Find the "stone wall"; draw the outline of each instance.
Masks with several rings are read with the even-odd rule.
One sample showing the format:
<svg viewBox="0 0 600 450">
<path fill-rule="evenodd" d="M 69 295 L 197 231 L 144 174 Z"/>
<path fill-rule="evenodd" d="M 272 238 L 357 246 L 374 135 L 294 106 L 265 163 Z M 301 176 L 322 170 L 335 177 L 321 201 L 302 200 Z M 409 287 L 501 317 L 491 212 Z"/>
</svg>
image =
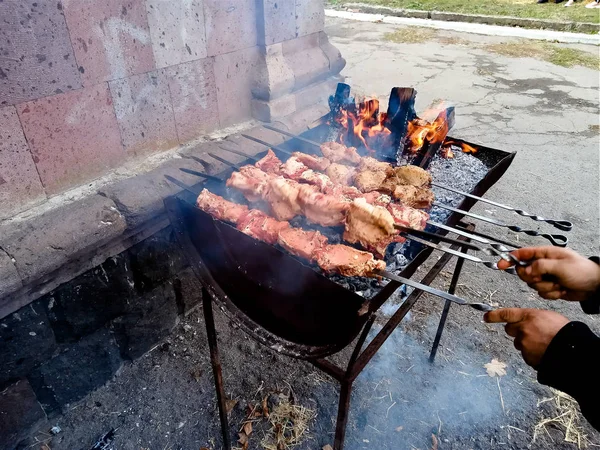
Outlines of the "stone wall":
<svg viewBox="0 0 600 450">
<path fill-rule="evenodd" d="M 104 175 L 130 160 L 175 147 L 214 130 L 255 118 L 266 120 L 284 116 L 323 99 L 325 92 L 314 87 L 314 83 L 340 71 L 344 63 L 338 51 L 329 44 L 324 33 L 324 0 L 60 0 L 53 2 L 26 0 L 0 1 L 0 215 L 1 220 L 81 184 Z M 297 92 L 313 84 L 308 96 Z"/>
</svg>

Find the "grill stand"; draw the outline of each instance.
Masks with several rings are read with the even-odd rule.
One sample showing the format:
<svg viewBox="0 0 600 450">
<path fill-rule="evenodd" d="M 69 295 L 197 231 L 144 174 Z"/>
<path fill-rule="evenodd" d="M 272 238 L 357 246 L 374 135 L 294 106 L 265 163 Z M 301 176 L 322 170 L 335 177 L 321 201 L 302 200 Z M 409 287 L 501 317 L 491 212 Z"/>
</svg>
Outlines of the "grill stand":
<svg viewBox="0 0 600 450">
<path fill-rule="evenodd" d="M 354 348 L 345 371 L 336 365 L 323 358 L 296 358 L 306 360 L 322 371 L 329 375 L 340 383 L 340 394 L 334 444 L 334 450 L 343 450 L 352 390 L 354 381 L 393 332 L 421 296 L 424 291 L 414 290 L 363 351 L 362 349 L 376 317 L 373 313 L 365 324 Z M 231 441 L 225 401 L 225 392 L 218 348 L 217 337 L 212 304 L 214 300 L 208 290 L 203 287 L 203 310 L 209 346 L 223 438 L 225 450 L 231 450 Z M 429 359 L 430 364 L 434 361 L 450 307 L 451 302 L 446 300 L 441 316 Z M 431 284 L 453 256 L 445 253 L 428 272 L 421 282 L 427 285 Z M 459 258 L 455 267 L 448 292 L 454 295 L 463 266 L 464 260 Z M 469 231 L 474 231 L 475 224 L 466 224 L 465 228 Z M 463 247 L 463 252 L 468 251 Z M 452 248 L 457 249 L 455 244 Z"/>
</svg>

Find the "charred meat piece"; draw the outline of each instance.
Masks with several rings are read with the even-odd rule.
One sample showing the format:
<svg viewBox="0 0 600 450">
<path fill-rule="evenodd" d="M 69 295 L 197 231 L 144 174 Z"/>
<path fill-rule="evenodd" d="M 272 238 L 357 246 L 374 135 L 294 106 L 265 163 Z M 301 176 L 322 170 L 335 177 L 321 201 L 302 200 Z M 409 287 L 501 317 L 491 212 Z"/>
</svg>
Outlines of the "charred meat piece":
<svg viewBox="0 0 600 450">
<path fill-rule="evenodd" d="M 271 208 L 273 215 L 279 220 L 290 220 L 297 215 L 301 214 L 302 211 L 298 203 L 299 183 L 279 176 L 270 180 L 264 194 L 264 200 L 268 202 Z"/>
<path fill-rule="evenodd" d="M 267 153 L 265 156 L 255 163 L 255 167 L 256 167 L 266 173 L 273 174 L 279 174 L 282 162 L 275 154 L 271 149 L 268 149 Z"/>
<path fill-rule="evenodd" d="M 233 187 L 241 191 L 244 196 L 251 202 L 255 202 L 261 199 L 265 188 L 271 176 L 254 166 L 247 165 L 240 168 L 238 172 L 234 172 L 227 181 L 226 184 L 229 187 Z"/>
<path fill-rule="evenodd" d="M 386 208 L 369 204 L 364 198 L 358 198 L 352 202 L 346 215 L 345 228 L 343 237 L 345 241 L 352 243 L 358 243 L 364 248 L 383 256 L 385 253 L 385 248 L 382 249 L 381 242 L 391 242 L 390 237 L 398 233 L 394 227 L 394 219 L 391 214 Z"/>
<path fill-rule="evenodd" d="M 429 220 L 429 215 L 423 211 L 406 206 L 395 203 L 391 203 L 387 206 L 387 210 L 391 213 L 395 223 L 407 227 L 419 230 L 425 230 L 427 220 Z"/>
<path fill-rule="evenodd" d="M 361 157 L 357 152 L 355 147 L 347 147 L 342 144 L 334 142 L 326 142 L 320 146 L 321 151 L 325 157 L 332 162 L 345 163 L 353 165 L 359 164 Z"/>
<path fill-rule="evenodd" d="M 357 173 L 354 178 L 354 182 L 356 187 L 363 192 L 369 192 L 381 189 L 382 184 L 383 184 L 387 177 L 386 173 L 381 171 L 363 170 Z"/>
<path fill-rule="evenodd" d="M 325 171 L 331 163 L 331 161 L 325 157 L 321 157 L 300 152 L 293 152 L 291 156 L 294 157 L 310 169 L 321 172 Z"/>
<path fill-rule="evenodd" d="M 310 169 L 306 165 L 301 162 L 297 157 L 292 156 L 280 167 L 280 173 L 287 178 L 295 180 L 299 178 L 303 172 Z"/>
<path fill-rule="evenodd" d="M 414 208 L 425 209 L 430 209 L 435 198 L 432 190 L 428 188 L 421 188 L 409 185 L 395 185 L 391 191 L 393 198 L 400 201 L 404 205 Z"/>
<path fill-rule="evenodd" d="M 377 171 L 385 173 L 387 177 L 388 176 L 392 175 L 393 171 L 393 167 L 388 163 L 380 161 L 372 157 L 362 157 L 358 166 L 358 170 L 361 171 L 365 170 L 372 171 Z"/>
<path fill-rule="evenodd" d="M 298 202 L 304 214 L 309 221 L 324 226 L 338 226 L 343 224 L 346 212 L 349 206 L 349 201 L 345 201 L 336 196 L 320 193 L 313 186 L 305 185 L 300 185 L 298 197 Z"/>
<path fill-rule="evenodd" d="M 424 188 L 430 186 L 432 179 L 431 175 L 426 171 L 418 166 L 410 165 L 401 166 L 393 168 L 393 173 L 390 178 L 396 179 L 396 184 L 407 185 Z"/>
<path fill-rule="evenodd" d="M 386 266 L 385 262 L 374 258 L 372 254 L 343 245 L 326 245 L 321 249 L 316 251 L 316 261 L 322 270 L 347 276 L 358 276 L 369 277 L 376 276 L 378 271 L 385 270 Z"/>
<path fill-rule="evenodd" d="M 332 163 L 326 170 L 325 172 L 334 183 L 339 184 L 346 186 L 350 186 L 353 184 L 353 180 L 357 170 L 353 167 L 345 165 L 338 163 Z"/>
<path fill-rule="evenodd" d="M 328 242 L 327 238 L 317 231 L 306 231 L 299 228 L 287 228 L 289 229 L 284 229 L 279 232 L 278 241 L 279 245 L 292 254 L 310 261 L 315 260 L 315 252 L 325 246 Z"/>
<path fill-rule="evenodd" d="M 219 196 L 212 193 L 206 189 L 203 189 L 197 198 L 196 205 L 201 209 L 215 217 L 226 222 L 237 223 L 242 216 L 248 213 L 248 207 L 246 206 L 230 202 Z"/>
<path fill-rule="evenodd" d="M 261 211 L 253 209 L 243 216 L 240 219 L 237 224 L 237 229 L 248 235 L 272 245 L 278 242 L 279 232 L 290 227 L 289 223 L 286 221 L 279 221 L 270 217 Z"/>
</svg>

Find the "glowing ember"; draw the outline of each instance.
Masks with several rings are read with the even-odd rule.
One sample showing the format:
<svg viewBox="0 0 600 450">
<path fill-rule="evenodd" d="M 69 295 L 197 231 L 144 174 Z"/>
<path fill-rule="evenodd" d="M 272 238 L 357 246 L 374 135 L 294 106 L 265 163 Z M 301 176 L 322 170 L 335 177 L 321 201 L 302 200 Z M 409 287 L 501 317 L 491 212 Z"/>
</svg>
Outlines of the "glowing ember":
<svg viewBox="0 0 600 450">
<path fill-rule="evenodd" d="M 451 159 L 455 157 L 454 153 L 451 149 L 451 146 L 449 145 L 445 147 L 443 147 L 441 153 L 442 157 L 447 159 Z"/>
</svg>

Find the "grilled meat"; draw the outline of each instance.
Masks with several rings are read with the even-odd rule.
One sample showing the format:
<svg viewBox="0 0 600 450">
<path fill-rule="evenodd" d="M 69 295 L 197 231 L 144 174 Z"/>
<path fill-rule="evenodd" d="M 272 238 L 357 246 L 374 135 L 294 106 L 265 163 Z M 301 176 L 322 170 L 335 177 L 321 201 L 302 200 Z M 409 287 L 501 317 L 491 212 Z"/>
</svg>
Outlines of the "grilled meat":
<svg viewBox="0 0 600 450">
<path fill-rule="evenodd" d="M 385 262 L 374 258 L 372 254 L 343 245 L 327 245 L 316 251 L 316 262 L 324 271 L 336 273 L 346 276 L 364 276 L 369 277 L 376 276 L 378 271 L 385 270 L 386 266 Z"/>
<path fill-rule="evenodd" d="M 280 167 L 282 164 L 281 160 L 279 159 L 271 149 L 268 149 L 267 153 L 265 156 L 255 163 L 255 167 L 256 167 L 266 173 L 279 174 L 280 172 Z"/>
<path fill-rule="evenodd" d="M 385 255 L 385 250 L 397 232 L 394 227 L 394 219 L 389 211 L 383 207 L 370 205 L 364 198 L 357 198 L 350 205 L 346 216 L 345 229 L 343 237 L 345 241 L 353 243 L 359 243 L 362 247 L 381 255 Z"/>
<path fill-rule="evenodd" d="M 272 245 L 274 245 L 278 240 L 279 232 L 290 227 L 289 223 L 286 221 L 279 221 L 270 217 L 261 211 L 253 209 L 246 214 L 242 216 L 237 223 L 237 229 L 248 235 Z"/>
<path fill-rule="evenodd" d="M 240 168 L 238 172 L 234 172 L 227 181 L 226 185 L 240 190 L 245 197 L 251 202 L 255 202 L 261 199 L 265 188 L 271 176 L 258 168 L 253 166 L 248 165 Z"/>
<path fill-rule="evenodd" d="M 196 204 L 199 208 L 224 221 L 235 223 L 244 215 L 248 213 L 248 207 L 246 206 L 230 202 L 219 196 L 212 193 L 206 189 L 203 189 L 197 199 Z"/>
<path fill-rule="evenodd" d="M 310 261 L 315 260 L 315 252 L 323 248 L 328 242 L 327 238 L 317 231 L 306 231 L 299 228 L 290 228 L 288 229 L 284 229 L 279 232 L 278 241 L 279 245 L 292 254 Z"/>
<path fill-rule="evenodd" d="M 385 188 L 381 190 L 390 192 L 394 199 L 398 200 L 404 205 L 420 209 L 427 209 L 431 207 L 435 198 L 432 190 L 428 188 L 421 188 L 409 185 L 400 185 L 396 184 L 396 185 L 389 186 L 389 190 Z M 387 180 L 383 185 L 387 187 Z"/>
<path fill-rule="evenodd" d="M 327 168 L 325 172 L 329 177 L 333 183 L 340 184 L 346 186 L 350 186 L 353 184 L 353 180 L 357 170 L 353 167 L 337 163 L 331 163 Z"/>
<path fill-rule="evenodd" d="M 268 202 L 271 208 L 272 214 L 279 220 L 290 220 L 297 215 L 301 214 L 302 211 L 298 203 L 299 183 L 279 176 L 270 180 L 264 194 L 264 200 Z"/>
<path fill-rule="evenodd" d="M 381 171 L 366 170 L 362 170 L 357 173 L 354 178 L 354 182 L 356 187 L 363 192 L 369 192 L 379 190 L 383 184 L 387 177 L 386 173 Z"/>
<path fill-rule="evenodd" d="M 360 162 L 361 158 L 357 151 L 355 147 L 347 147 L 341 144 L 334 142 L 326 142 L 320 146 L 321 151 L 325 157 L 329 159 L 332 162 L 345 163 L 355 165 Z"/>
<path fill-rule="evenodd" d="M 386 174 L 386 176 L 392 175 L 393 171 L 393 166 L 388 163 L 380 161 L 372 157 L 362 157 L 359 163 L 358 168 L 359 171 L 367 170 L 370 171 L 377 171 L 382 172 Z"/>
<path fill-rule="evenodd" d="M 295 180 L 302 175 L 302 173 L 309 169 L 306 165 L 301 162 L 298 158 L 292 156 L 284 163 L 283 163 L 280 169 L 280 173 L 287 178 Z"/>
<path fill-rule="evenodd" d="M 301 174 L 296 180 L 299 182 L 310 184 L 316 186 L 321 192 L 328 193 L 334 188 L 334 184 L 327 175 L 319 172 L 315 172 L 313 169 L 308 169 Z"/>
<path fill-rule="evenodd" d="M 389 203 L 387 209 L 391 214 L 395 223 L 407 227 L 419 230 L 424 230 L 429 219 L 429 215 L 426 212 L 395 203 Z"/>
<path fill-rule="evenodd" d="M 298 197 L 298 202 L 304 214 L 309 221 L 324 226 L 338 226 L 343 224 L 346 212 L 349 206 L 349 201 L 341 199 L 337 196 L 320 193 L 312 186 L 306 185 L 300 185 Z"/>
<path fill-rule="evenodd" d="M 396 184 L 407 185 L 423 188 L 429 187 L 432 181 L 431 175 L 426 171 L 418 166 L 410 165 L 401 166 L 393 168 L 393 173 L 390 177 L 396 180 Z"/>
<path fill-rule="evenodd" d="M 330 166 L 331 162 L 328 158 L 304 153 L 300 152 L 293 152 L 291 156 L 295 158 L 309 168 L 316 171 L 323 172 Z"/>
</svg>

